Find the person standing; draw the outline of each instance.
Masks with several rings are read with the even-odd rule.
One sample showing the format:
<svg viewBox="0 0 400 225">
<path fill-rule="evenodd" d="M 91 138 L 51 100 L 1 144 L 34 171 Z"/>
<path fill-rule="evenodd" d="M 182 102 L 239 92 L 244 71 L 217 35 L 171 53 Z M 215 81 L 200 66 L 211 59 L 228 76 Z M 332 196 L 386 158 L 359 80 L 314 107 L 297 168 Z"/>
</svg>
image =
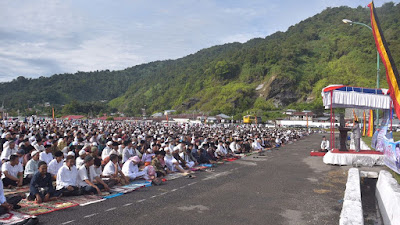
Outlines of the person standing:
<svg viewBox="0 0 400 225">
<path fill-rule="evenodd" d="M 356 152 L 359 152 L 360 150 L 360 142 L 361 134 L 361 130 L 359 126 L 359 122 L 360 121 L 356 120 L 352 129 L 354 137 L 354 141 L 355 147 Z"/>
</svg>

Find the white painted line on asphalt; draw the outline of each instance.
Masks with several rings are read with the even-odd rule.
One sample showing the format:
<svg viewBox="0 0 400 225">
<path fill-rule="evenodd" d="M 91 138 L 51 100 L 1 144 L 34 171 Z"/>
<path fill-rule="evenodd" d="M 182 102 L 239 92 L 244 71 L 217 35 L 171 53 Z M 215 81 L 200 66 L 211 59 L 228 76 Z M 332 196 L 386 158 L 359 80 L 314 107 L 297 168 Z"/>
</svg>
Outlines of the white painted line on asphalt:
<svg viewBox="0 0 400 225">
<path fill-rule="evenodd" d="M 152 196 L 149 198 L 154 198 L 158 196 L 156 195 Z"/>
<path fill-rule="evenodd" d="M 161 196 L 167 194 L 167 192 L 163 192 L 158 195 Z"/>
<path fill-rule="evenodd" d="M 95 213 L 88 215 L 84 216 L 84 218 L 88 218 L 96 215 L 99 213 Z"/>
<path fill-rule="evenodd" d="M 196 184 L 198 182 L 193 182 L 189 184 L 187 185 L 190 186 Z"/>
<path fill-rule="evenodd" d="M 177 191 L 179 189 L 172 189 L 171 192 Z"/>
<path fill-rule="evenodd" d="M 126 206 L 124 207 L 132 205 L 134 203 L 129 203 L 125 204 L 122 206 Z"/>
<path fill-rule="evenodd" d="M 117 208 L 115 207 L 111 208 L 110 208 L 106 210 L 105 211 L 105 212 L 115 210 Z"/>
<path fill-rule="evenodd" d="M 141 200 L 136 201 L 139 203 L 145 201 L 147 199 L 143 199 Z"/>
<path fill-rule="evenodd" d="M 184 187 L 187 185 L 180 187 L 180 189 L 186 188 Z"/>
<path fill-rule="evenodd" d="M 76 220 L 72 220 L 62 223 L 62 225 L 68 224 L 74 222 Z"/>
</svg>

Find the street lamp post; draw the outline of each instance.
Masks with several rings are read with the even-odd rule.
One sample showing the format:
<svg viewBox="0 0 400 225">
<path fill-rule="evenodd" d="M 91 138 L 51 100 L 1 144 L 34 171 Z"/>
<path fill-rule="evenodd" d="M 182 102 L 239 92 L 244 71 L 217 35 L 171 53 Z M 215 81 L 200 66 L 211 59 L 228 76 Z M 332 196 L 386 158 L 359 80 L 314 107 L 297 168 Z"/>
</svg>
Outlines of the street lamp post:
<svg viewBox="0 0 400 225">
<path fill-rule="evenodd" d="M 379 85 L 380 75 L 379 73 L 380 69 L 379 53 L 377 50 L 377 75 L 376 88 L 379 89 L 380 83 Z M 343 19 L 342 22 L 346 24 L 352 25 L 353 24 L 361 25 L 365 27 L 366 27 L 372 31 L 372 28 L 366 24 L 358 22 L 355 22 L 347 19 Z M 376 108 L 377 125 L 378 127 L 379 125 L 379 110 L 377 109 Z"/>
</svg>

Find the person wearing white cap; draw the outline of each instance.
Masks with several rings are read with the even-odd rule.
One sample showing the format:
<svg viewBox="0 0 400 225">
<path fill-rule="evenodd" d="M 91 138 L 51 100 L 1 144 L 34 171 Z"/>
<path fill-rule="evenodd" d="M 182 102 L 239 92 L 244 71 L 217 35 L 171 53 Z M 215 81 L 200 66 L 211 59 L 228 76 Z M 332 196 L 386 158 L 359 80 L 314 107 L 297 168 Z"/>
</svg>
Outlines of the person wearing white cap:
<svg viewBox="0 0 400 225">
<path fill-rule="evenodd" d="M 31 158 L 27 163 L 25 167 L 24 174 L 24 183 L 29 183 L 35 173 L 38 172 L 39 156 L 39 152 L 35 150 L 31 154 Z"/>
<path fill-rule="evenodd" d="M 45 151 L 41 152 L 39 155 L 39 160 L 42 161 L 46 162 L 46 164 L 49 164 L 52 159 L 53 161 L 52 148 L 51 150 L 51 145 L 47 144 L 45 146 Z"/>
<path fill-rule="evenodd" d="M 131 180 L 133 180 L 137 178 L 144 178 L 144 177 L 147 173 L 148 168 L 147 165 L 143 171 L 139 171 L 139 169 L 138 165 L 140 162 L 141 161 L 139 157 L 137 156 L 132 156 L 134 157 L 130 157 L 123 165 L 122 169 L 122 173 Z"/>
<path fill-rule="evenodd" d="M 17 153 L 18 149 L 13 140 L 9 141 L 8 140 L 8 145 L 2 152 L 0 158 L 3 162 L 7 160 L 9 160 L 10 156 L 10 155 L 15 154 Z"/>
<path fill-rule="evenodd" d="M 133 145 L 131 141 L 128 140 L 124 142 L 124 145 L 125 147 L 122 152 L 122 163 L 124 163 L 130 158 L 136 155 L 136 151 L 133 149 Z"/>
<path fill-rule="evenodd" d="M 113 143 L 112 141 L 108 141 L 106 144 L 107 146 L 102 150 L 102 154 L 101 156 L 102 160 L 103 160 L 110 155 L 112 154 L 110 153 L 114 150 L 113 149 L 112 147 Z"/>
<path fill-rule="evenodd" d="M 87 155 L 85 149 L 84 151 L 83 149 L 79 151 L 79 157 L 77 157 L 76 162 L 76 167 L 79 168 L 84 164 L 84 160 L 86 156 Z"/>
</svg>

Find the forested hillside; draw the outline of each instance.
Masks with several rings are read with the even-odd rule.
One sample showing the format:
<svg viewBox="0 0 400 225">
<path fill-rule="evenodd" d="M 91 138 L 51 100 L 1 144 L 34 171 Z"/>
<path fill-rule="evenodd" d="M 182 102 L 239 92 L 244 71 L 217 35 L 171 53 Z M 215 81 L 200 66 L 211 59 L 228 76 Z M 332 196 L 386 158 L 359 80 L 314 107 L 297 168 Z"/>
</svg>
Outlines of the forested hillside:
<svg viewBox="0 0 400 225">
<path fill-rule="evenodd" d="M 11 82 L 0 84 L 0 97 L 6 107 L 24 109 L 39 103 L 48 102 L 55 105 L 67 104 L 73 100 L 84 102 L 97 102 L 106 99 L 107 110 L 115 109 L 130 115 L 139 115 L 142 107 L 149 113 L 169 109 L 176 109 L 183 112 L 201 111 L 213 114 L 220 113 L 239 116 L 250 111 L 266 116 L 272 116 L 269 112 L 286 107 L 302 109 L 322 110 L 322 104 L 320 92 L 323 87 L 330 84 L 341 84 L 368 87 L 376 87 L 376 49 L 371 31 L 365 27 L 358 25 L 351 26 L 342 22 L 343 18 L 370 24 L 368 8 L 359 7 L 355 9 L 347 7 L 330 8 L 289 28 L 286 32 L 278 32 L 265 38 L 255 38 L 243 44 L 234 43 L 211 47 L 176 60 L 159 61 L 136 66 L 120 71 L 100 71 L 85 73 L 55 75 L 49 78 L 29 79 L 21 77 Z M 400 5 L 388 3 L 376 9 L 383 31 L 395 61 L 400 69 Z M 387 87 L 384 67 L 381 64 L 381 87 Z M 66 112 L 71 113 L 75 110 L 70 107 Z"/>
</svg>

